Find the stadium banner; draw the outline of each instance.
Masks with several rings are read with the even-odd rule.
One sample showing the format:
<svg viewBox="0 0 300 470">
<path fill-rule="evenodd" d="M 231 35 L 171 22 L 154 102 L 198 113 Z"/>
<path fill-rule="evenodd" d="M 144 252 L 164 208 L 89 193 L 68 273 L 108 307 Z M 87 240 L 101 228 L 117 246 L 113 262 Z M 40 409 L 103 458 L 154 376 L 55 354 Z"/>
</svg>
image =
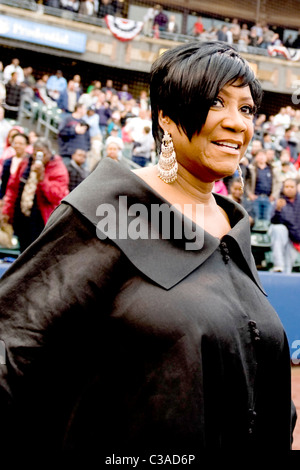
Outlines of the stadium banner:
<svg viewBox="0 0 300 470">
<path fill-rule="evenodd" d="M 32 43 L 73 52 L 84 53 L 86 46 L 86 34 L 76 32 L 64 29 L 33 22 L 22 20 L 4 15 L 0 15 L 0 36 L 3 37 Z"/>
</svg>

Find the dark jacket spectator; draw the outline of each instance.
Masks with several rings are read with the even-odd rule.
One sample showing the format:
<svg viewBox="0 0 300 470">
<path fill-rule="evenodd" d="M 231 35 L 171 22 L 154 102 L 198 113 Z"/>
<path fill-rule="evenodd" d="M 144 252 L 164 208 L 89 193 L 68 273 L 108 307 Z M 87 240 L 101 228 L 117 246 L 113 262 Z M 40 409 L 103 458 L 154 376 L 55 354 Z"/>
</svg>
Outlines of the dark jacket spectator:
<svg viewBox="0 0 300 470">
<path fill-rule="evenodd" d="M 111 0 L 101 0 L 101 2 L 99 5 L 98 13 L 98 17 L 103 18 L 107 15 L 114 15 L 115 13 L 115 9 L 114 5 Z"/>
<path fill-rule="evenodd" d="M 5 118 L 17 119 L 21 98 L 22 88 L 17 82 L 17 72 L 13 72 L 10 81 L 5 85 L 6 90 L 6 94 L 5 103 L 2 105 L 5 109 Z"/>
<path fill-rule="evenodd" d="M 228 38 L 227 35 L 227 31 L 228 29 L 226 25 L 223 25 L 217 32 L 217 39 L 220 41 L 227 42 Z"/>
<path fill-rule="evenodd" d="M 162 7 L 158 14 L 154 17 L 153 26 L 158 25 L 160 31 L 166 31 L 168 22 L 168 16 L 164 13 Z"/>
<path fill-rule="evenodd" d="M 273 214 L 271 220 L 271 224 L 282 224 L 286 226 L 288 230 L 291 241 L 300 244 L 300 196 L 297 192 L 294 197 L 295 198 L 290 198 L 286 195 L 282 195 L 281 198 L 285 200 L 286 204 L 278 211 L 276 206 Z"/>
<path fill-rule="evenodd" d="M 69 190 L 70 192 L 77 187 L 88 175 L 88 171 L 82 166 L 86 160 L 86 152 L 80 149 L 76 149 L 76 150 L 72 156 L 71 160 L 67 167 L 69 175 Z"/>
<path fill-rule="evenodd" d="M 83 120 L 83 118 L 86 113 L 86 107 L 80 103 L 75 106 L 75 111 L 69 116 L 66 117 L 60 124 L 59 128 L 58 137 L 59 153 L 63 158 L 65 162 L 69 162 L 73 153 L 74 153 L 76 149 L 80 148 L 86 151 L 90 150 L 90 138 L 89 127 Z"/>
</svg>

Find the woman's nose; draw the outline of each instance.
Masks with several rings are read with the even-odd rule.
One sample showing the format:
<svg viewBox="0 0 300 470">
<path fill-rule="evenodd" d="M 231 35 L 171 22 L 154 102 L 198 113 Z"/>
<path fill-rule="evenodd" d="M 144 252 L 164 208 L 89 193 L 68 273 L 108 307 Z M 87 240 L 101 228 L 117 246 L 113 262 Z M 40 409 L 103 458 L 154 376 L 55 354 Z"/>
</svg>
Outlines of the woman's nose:
<svg viewBox="0 0 300 470">
<path fill-rule="evenodd" d="M 223 127 L 234 130 L 236 132 L 242 132 L 246 131 L 247 127 L 247 123 L 245 122 L 245 118 L 238 109 L 232 109 L 232 108 L 227 110 L 226 114 L 222 122 Z"/>
</svg>

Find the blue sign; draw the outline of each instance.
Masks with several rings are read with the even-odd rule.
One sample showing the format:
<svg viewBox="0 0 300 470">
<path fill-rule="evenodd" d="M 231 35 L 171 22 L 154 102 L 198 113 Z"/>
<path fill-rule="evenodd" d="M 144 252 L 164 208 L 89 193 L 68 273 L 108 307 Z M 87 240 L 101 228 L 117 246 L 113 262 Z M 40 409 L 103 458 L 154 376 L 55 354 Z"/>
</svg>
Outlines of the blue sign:
<svg viewBox="0 0 300 470">
<path fill-rule="evenodd" d="M 86 42 L 86 34 L 76 32 L 46 25 L 10 17 L 4 15 L 0 15 L 0 36 L 18 40 L 65 50 L 82 53 L 85 52 Z"/>
</svg>

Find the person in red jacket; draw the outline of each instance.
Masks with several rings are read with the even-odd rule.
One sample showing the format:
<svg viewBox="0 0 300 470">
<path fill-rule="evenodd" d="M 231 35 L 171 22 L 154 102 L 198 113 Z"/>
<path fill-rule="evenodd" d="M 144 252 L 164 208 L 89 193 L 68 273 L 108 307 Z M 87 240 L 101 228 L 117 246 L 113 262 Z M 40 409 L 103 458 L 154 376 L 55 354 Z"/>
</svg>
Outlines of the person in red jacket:
<svg viewBox="0 0 300 470">
<path fill-rule="evenodd" d="M 23 252 L 41 233 L 52 211 L 58 206 L 60 202 L 69 192 L 68 186 L 69 182 L 69 177 L 67 169 L 63 162 L 61 157 L 53 153 L 51 147 L 50 142 L 44 138 L 38 138 L 33 146 L 33 155 L 23 160 L 19 167 L 17 172 L 10 178 L 8 183 L 2 212 L 8 222 L 13 225 L 15 235 L 18 237 L 21 252 Z"/>
</svg>

